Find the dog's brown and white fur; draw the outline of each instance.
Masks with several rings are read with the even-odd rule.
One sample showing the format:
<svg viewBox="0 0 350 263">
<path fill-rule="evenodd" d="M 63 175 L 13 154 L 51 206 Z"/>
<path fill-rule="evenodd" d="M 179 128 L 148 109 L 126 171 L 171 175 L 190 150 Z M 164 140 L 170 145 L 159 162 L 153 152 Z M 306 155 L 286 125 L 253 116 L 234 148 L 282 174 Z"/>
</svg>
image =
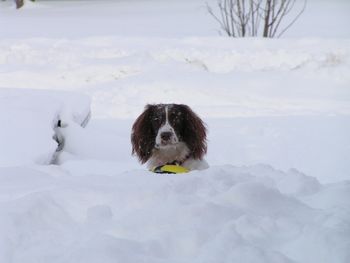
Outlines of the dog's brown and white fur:
<svg viewBox="0 0 350 263">
<path fill-rule="evenodd" d="M 201 119 L 186 105 L 180 104 L 157 104 L 146 106 L 144 112 L 138 117 L 133 125 L 131 138 L 132 146 L 132 153 L 136 155 L 141 163 L 147 163 L 148 168 L 168 164 L 176 164 L 181 165 L 191 170 L 199 170 L 208 168 L 208 164 L 203 158 L 207 151 L 206 136 L 206 130 L 205 125 Z"/>
</svg>

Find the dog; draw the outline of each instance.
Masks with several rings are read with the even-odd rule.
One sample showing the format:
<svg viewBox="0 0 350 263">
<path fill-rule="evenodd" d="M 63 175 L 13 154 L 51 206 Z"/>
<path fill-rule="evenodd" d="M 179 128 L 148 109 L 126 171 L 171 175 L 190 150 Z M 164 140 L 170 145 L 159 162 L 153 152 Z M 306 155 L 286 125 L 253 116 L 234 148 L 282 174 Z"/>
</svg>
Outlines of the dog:
<svg viewBox="0 0 350 263">
<path fill-rule="evenodd" d="M 169 164 L 173 164 L 183 166 L 190 170 L 202 170 L 210 167 L 203 158 L 207 151 L 207 138 L 206 140 L 207 130 L 205 124 L 198 115 L 193 112 L 189 106 L 182 104 L 150 104 L 145 107 L 144 112 L 137 118 L 132 127 L 131 141 L 132 145 L 132 154 L 137 156 L 139 160 L 142 164 L 147 163 L 147 167 L 151 169 L 158 166 Z"/>
</svg>

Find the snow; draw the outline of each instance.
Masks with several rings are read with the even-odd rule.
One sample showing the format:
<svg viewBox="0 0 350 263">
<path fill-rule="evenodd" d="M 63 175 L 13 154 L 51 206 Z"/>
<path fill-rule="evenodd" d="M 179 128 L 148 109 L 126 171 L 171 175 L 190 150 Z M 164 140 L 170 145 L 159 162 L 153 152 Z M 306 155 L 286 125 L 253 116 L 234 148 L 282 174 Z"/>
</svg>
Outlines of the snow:
<svg viewBox="0 0 350 263">
<path fill-rule="evenodd" d="M 34 169 L 8 168 L 1 175 L 1 223 L 2 251 L 3 262 L 22 262 L 38 262 L 43 261 L 60 262 L 230 262 L 238 258 L 243 262 L 328 262 L 332 261 L 345 262 L 349 259 L 349 207 L 348 196 L 350 184 L 321 185 L 317 180 L 294 170 L 283 172 L 266 165 L 245 167 L 225 166 L 215 166 L 205 171 L 176 176 L 158 175 L 138 169 L 120 173 L 112 166 L 108 168 L 102 163 L 103 169 L 87 172 L 84 177 L 76 176 L 73 168 L 89 165 L 96 168 L 96 164 L 87 162 L 64 167 L 65 173 L 57 167 L 43 167 Z M 31 182 L 26 182 L 29 175 Z"/>
<path fill-rule="evenodd" d="M 350 261 L 350 139 L 350 31 L 343 28 L 349 21 L 349 1 L 310 0 L 305 14 L 282 39 L 229 39 L 218 36 L 216 23 L 205 12 L 205 3 L 199 0 L 183 1 L 105 1 L 45 1 L 29 2 L 20 10 L 15 10 L 12 2 L 0 2 L 0 19 L 6 26 L 0 27 L 0 226 L 0 262 L 8 263 L 147 262 L 197 263 L 252 262 L 345 263 Z M 134 120 L 142 111 L 145 103 L 176 102 L 189 104 L 208 124 L 208 160 L 210 169 L 175 175 L 152 174 L 131 155 L 130 132 Z M 65 142 L 63 151 L 57 153 L 56 136 Z M 58 119 L 62 120 L 62 128 L 56 127 Z"/>
<path fill-rule="evenodd" d="M 57 144 L 53 139 L 58 120 L 65 122 L 75 122 L 83 125 L 89 116 L 90 110 L 90 99 L 79 94 L 61 92 L 57 91 L 53 92 L 35 90 L 7 89 L 0 89 L 0 123 L 2 123 L 0 141 L 0 167 L 7 166 L 15 166 L 33 164 L 49 164 L 53 159 L 57 148 Z"/>
<path fill-rule="evenodd" d="M 93 1 L 69 0 L 69 2 L 60 0 L 36 0 L 35 5 L 28 0 L 24 7 L 18 13 L 11 1 L 0 2 L 0 17 L 10 26 L 0 27 L 0 34 L 13 38 L 31 37 L 70 38 L 119 35 L 133 37 L 167 37 L 165 38 L 199 36 L 203 37 L 218 36 L 219 27 L 215 20 L 208 15 L 206 3 L 216 8 L 216 0 L 103 0 Z M 308 0 L 306 9 L 303 16 L 283 35 L 288 38 L 313 37 L 342 38 L 350 38 L 350 31 L 346 26 L 350 21 L 349 15 L 350 5 L 349 0 Z M 303 1 L 296 1 L 296 6 L 301 5 Z"/>
</svg>

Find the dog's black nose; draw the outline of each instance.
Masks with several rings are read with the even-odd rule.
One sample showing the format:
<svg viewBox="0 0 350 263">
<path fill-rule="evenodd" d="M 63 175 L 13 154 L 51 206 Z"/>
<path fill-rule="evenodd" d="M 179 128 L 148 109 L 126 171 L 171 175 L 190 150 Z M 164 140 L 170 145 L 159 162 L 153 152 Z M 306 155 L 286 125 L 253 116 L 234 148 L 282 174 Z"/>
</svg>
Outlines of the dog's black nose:
<svg viewBox="0 0 350 263">
<path fill-rule="evenodd" d="M 161 135 L 161 139 L 165 141 L 171 140 L 170 139 L 172 135 L 172 133 L 170 132 L 162 132 Z"/>
</svg>

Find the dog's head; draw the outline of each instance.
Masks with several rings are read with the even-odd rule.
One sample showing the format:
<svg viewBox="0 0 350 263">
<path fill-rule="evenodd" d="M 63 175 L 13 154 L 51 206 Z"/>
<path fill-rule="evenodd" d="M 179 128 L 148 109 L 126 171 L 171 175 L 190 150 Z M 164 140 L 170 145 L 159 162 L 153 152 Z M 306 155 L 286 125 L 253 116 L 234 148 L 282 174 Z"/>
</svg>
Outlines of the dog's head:
<svg viewBox="0 0 350 263">
<path fill-rule="evenodd" d="M 201 159 L 207 150 L 206 137 L 206 129 L 203 122 L 187 105 L 179 104 L 158 104 L 154 105 L 147 105 L 143 113 L 138 117 L 133 125 L 131 138 L 132 146 L 132 153 L 137 155 L 141 163 L 147 162 L 155 149 L 164 149 L 176 146 L 180 142 L 185 143 L 189 150 L 190 156 L 195 159 Z"/>
</svg>

